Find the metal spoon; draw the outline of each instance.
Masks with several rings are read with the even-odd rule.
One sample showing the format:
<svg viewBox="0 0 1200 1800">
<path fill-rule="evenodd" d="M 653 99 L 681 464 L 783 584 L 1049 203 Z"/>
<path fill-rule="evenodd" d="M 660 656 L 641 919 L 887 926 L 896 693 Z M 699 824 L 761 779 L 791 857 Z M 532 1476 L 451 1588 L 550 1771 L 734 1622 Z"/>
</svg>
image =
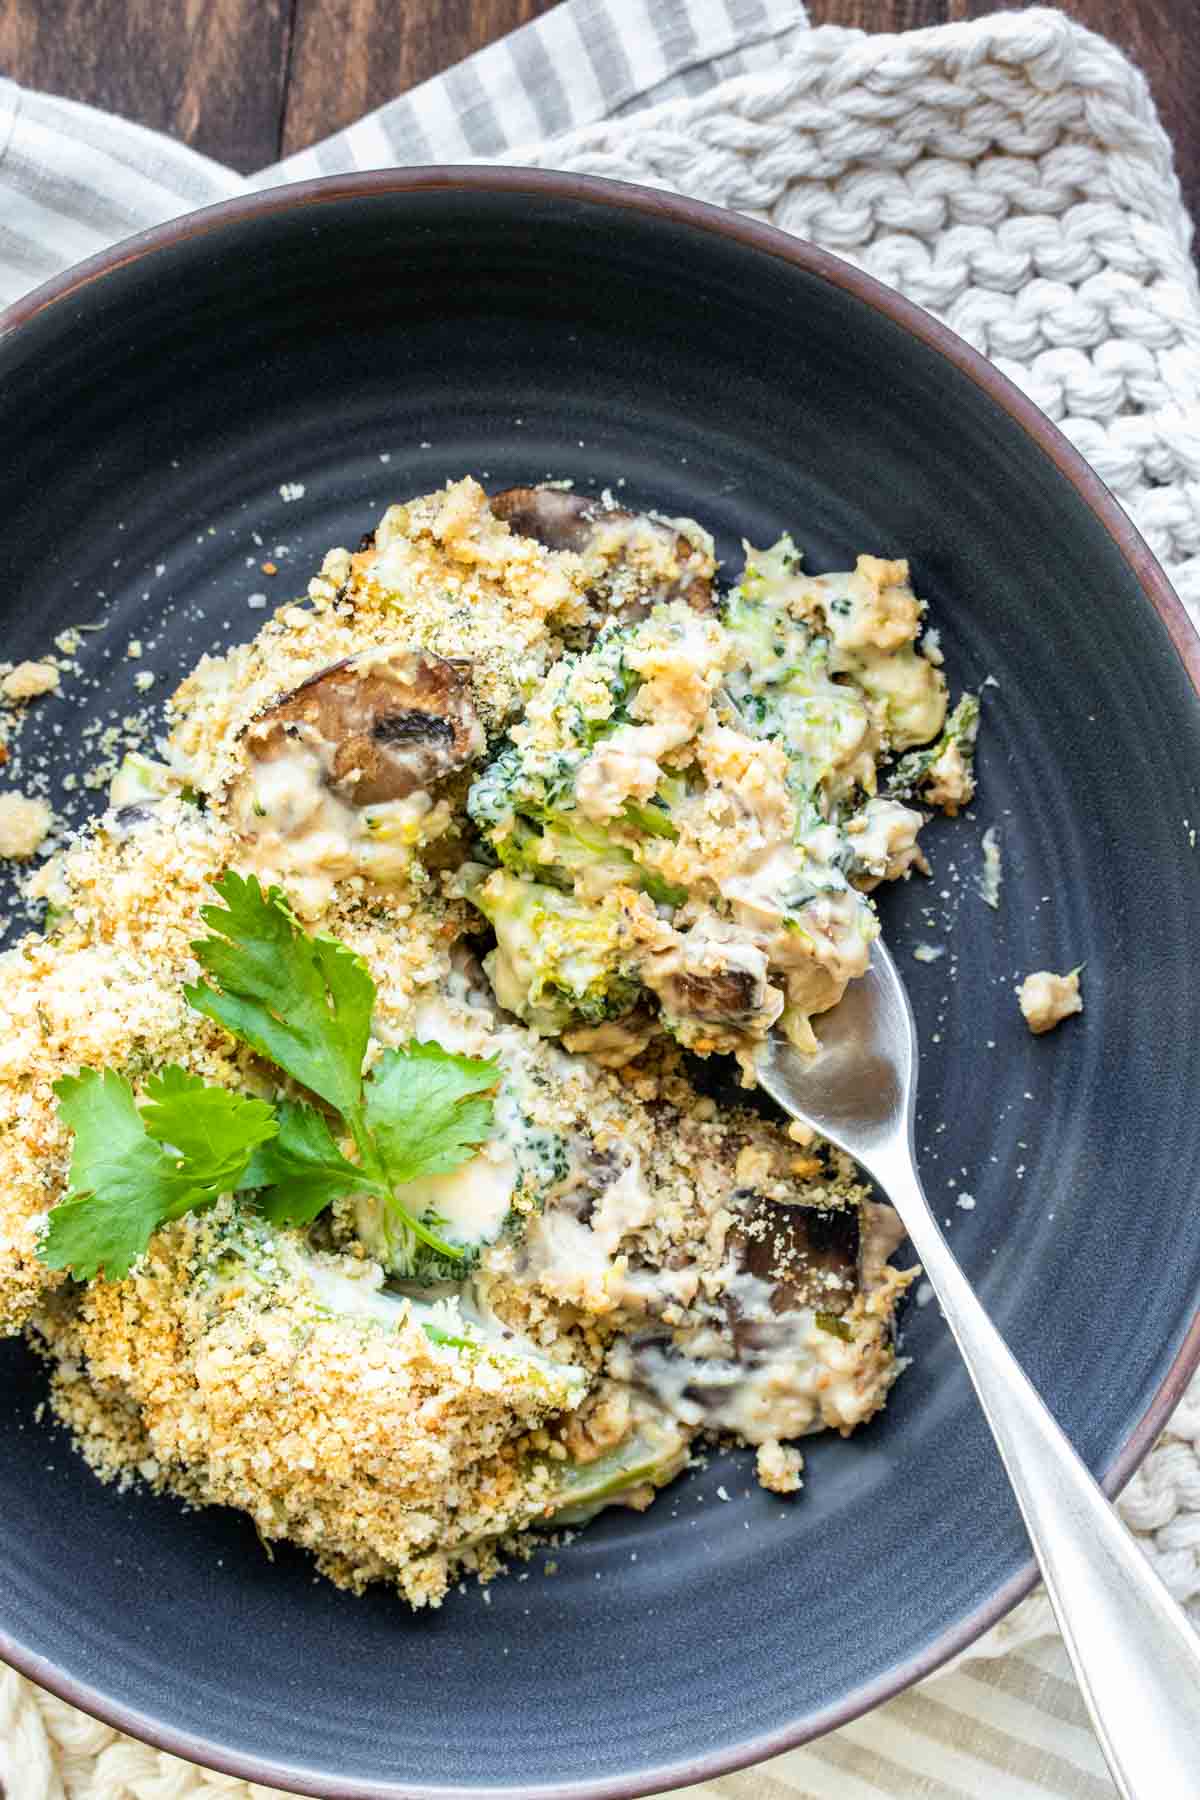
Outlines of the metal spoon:
<svg viewBox="0 0 1200 1800">
<path fill-rule="evenodd" d="M 776 1035 L 765 1041 L 758 1063 L 758 1081 L 782 1108 L 852 1155 L 891 1200 L 902 1219 L 962 1354 L 1008 1473 L 1083 1695 L 1115 1783 L 1126 1800 L 1196 1800 L 1200 1792 L 1200 1638 L 1159 1580 L 999 1335 L 947 1245 L 929 1207 L 915 1167 L 913 1132 L 917 1055 L 915 1023 L 903 984 L 890 956 L 877 942 L 870 970 L 819 1023 L 820 1052 L 805 1056 Z"/>
</svg>

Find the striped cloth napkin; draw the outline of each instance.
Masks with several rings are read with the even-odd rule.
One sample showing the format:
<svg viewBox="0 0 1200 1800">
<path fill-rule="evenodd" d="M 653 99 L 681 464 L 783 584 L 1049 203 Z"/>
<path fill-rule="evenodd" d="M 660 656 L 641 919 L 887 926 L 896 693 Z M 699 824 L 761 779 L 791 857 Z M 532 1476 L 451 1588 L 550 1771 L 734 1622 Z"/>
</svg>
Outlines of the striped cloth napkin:
<svg viewBox="0 0 1200 1800">
<path fill-rule="evenodd" d="M 117 239 L 195 207 L 286 181 L 402 163 L 493 159 L 575 169 L 664 185 L 757 213 L 857 261 L 945 318 L 1021 383 L 1078 444 L 1136 519 L 1196 616 L 1200 605 L 1200 303 L 1170 153 L 1141 78 L 1113 48 L 1053 12 L 1033 11 L 889 38 L 808 26 L 797 0 L 568 0 L 550 13 L 324 142 L 248 179 L 166 138 L 86 107 L 0 83 L 0 304 Z M 1104 1800 L 1114 1794 L 1043 1598 L 1034 1597 L 955 1667 L 835 1734 L 760 1767 L 685 1790 L 694 1800 Z M 192 1795 L 259 1800 L 267 1793 L 187 1766 L 84 1718 L 8 1671 L 0 1673 L 0 1774 L 9 1800 L 191 1800 Z M 1200 1595 L 1200 1388 L 1198 1384 L 1121 1501 L 1122 1511 L 1180 1600 Z"/>
<path fill-rule="evenodd" d="M 244 193 L 313 177 L 405 164 L 509 158 L 513 149 L 675 99 L 697 96 L 732 77 L 774 68 L 808 22 L 799 0 L 572 0 L 318 144 L 247 178 L 156 132 L 67 100 L 23 90 L 0 74 L 0 306 L 66 267 L 120 239 L 178 214 Z"/>
</svg>

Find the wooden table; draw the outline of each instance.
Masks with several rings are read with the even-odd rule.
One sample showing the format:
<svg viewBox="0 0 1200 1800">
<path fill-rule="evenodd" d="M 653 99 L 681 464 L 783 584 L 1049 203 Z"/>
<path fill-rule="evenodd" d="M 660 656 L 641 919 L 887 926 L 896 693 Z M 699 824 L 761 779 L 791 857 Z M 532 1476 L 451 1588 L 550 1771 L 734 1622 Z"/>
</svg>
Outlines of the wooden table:
<svg viewBox="0 0 1200 1800">
<path fill-rule="evenodd" d="M 0 70 L 19 82 L 91 103 L 172 133 L 219 160 L 247 172 L 306 146 L 547 9 L 553 0 L 199 0 L 0 0 Z M 1122 46 L 1145 70 L 1175 151 L 1186 196 L 1194 213 L 1200 208 L 1200 0 L 1060 0 L 1064 11 Z M 969 19 L 996 9 L 997 0 L 807 0 L 812 21 L 885 31 Z"/>
</svg>

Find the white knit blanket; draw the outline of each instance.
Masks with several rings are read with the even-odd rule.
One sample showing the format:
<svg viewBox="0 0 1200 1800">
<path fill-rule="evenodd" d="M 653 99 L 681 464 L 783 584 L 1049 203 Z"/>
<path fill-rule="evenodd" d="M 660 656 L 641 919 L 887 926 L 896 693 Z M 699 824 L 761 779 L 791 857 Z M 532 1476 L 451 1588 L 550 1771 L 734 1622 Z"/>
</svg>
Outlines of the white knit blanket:
<svg viewBox="0 0 1200 1800">
<path fill-rule="evenodd" d="M 796 0 L 569 0 L 546 17 L 333 139 L 248 182 L 167 140 L 78 106 L 0 85 L 0 300 L 114 238 L 196 205 L 283 179 L 412 161 L 490 159 L 575 170 L 667 187 L 756 214 L 847 257 L 944 319 L 1024 388 L 1064 430 L 1128 509 L 1200 623 L 1200 299 L 1170 151 L 1142 77 L 1115 48 L 1052 11 L 1028 11 L 886 38 L 831 28 L 810 31 Z M 686 1790 L 704 1800 L 1045 1800 L 1108 1800 L 1114 1791 L 1089 1730 L 1044 1598 L 1035 1594 L 954 1668 L 844 1730 L 762 1767 Z M 113 1733 L 6 1671 L 0 1674 L 0 1771 L 10 1800 L 166 1800 L 269 1793 L 186 1765 Z M 1200 1619 L 1200 1380 L 1118 1504 L 1169 1587 Z"/>
</svg>

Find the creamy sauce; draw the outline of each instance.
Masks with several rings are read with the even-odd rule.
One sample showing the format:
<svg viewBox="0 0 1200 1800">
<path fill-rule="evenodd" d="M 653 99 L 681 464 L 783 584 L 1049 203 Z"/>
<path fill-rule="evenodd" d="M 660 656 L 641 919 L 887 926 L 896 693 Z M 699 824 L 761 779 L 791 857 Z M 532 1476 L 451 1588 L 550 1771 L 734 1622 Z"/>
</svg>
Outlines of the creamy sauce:
<svg viewBox="0 0 1200 1800">
<path fill-rule="evenodd" d="M 696 1292 L 697 1276 L 692 1268 L 673 1270 L 632 1268 L 624 1245 L 654 1220 L 655 1200 L 642 1174 L 637 1154 L 630 1152 L 610 1180 L 604 1181 L 585 1221 L 571 1207 L 573 1194 L 595 1192 L 598 1177 L 575 1156 L 556 1195 L 527 1223 L 519 1265 L 522 1276 L 567 1304 L 581 1304 L 600 1314 L 624 1313 L 633 1319 L 675 1301 L 689 1302 Z"/>
<path fill-rule="evenodd" d="M 845 830 L 853 845 L 856 884 L 863 889 L 872 888 L 882 881 L 903 878 L 914 867 L 920 869 L 926 866 L 917 842 L 917 835 L 924 822 L 921 814 L 895 800 L 872 797 L 847 825 Z"/>
<path fill-rule="evenodd" d="M 403 1187 L 405 1207 L 419 1219 L 427 1214 L 444 1222 L 437 1229 L 448 1241 L 466 1243 L 490 1242 L 499 1235 L 509 1211 L 516 1178 L 516 1163 L 511 1149 L 499 1139 L 491 1139 L 473 1159 L 450 1173 L 423 1176 Z"/>
<path fill-rule="evenodd" d="M 329 784 L 324 754 L 312 745 L 298 741 L 268 760 L 253 763 L 230 797 L 230 820 L 244 841 L 243 866 L 284 883 L 303 916 L 314 916 L 327 905 L 336 882 L 350 875 L 361 875 L 380 885 L 398 884 L 408 875 L 414 849 L 444 829 L 449 820 L 449 807 L 421 791 L 398 800 L 361 808 L 350 804 Z"/>
<path fill-rule="evenodd" d="M 928 741 L 939 733 L 946 716 L 946 692 L 933 665 L 910 646 L 898 651 L 867 649 L 846 653 L 841 665 L 879 705 L 886 720 L 889 740 L 897 752 Z"/>
<path fill-rule="evenodd" d="M 589 819 L 601 823 L 615 818 L 629 798 L 646 801 L 654 794 L 662 775 L 659 758 L 686 742 L 691 733 L 690 725 L 683 723 L 621 727 L 581 766 L 576 783 L 576 798 L 580 809 Z"/>
<path fill-rule="evenodd" d="M 317 1305 L 334 1316 L 369 1319 L 397 1328 L 409 1321 L 426 1330 L 433 1350 L 453 1356 L 460 1346 L 452 1342 L 439 1346 L 438 1338 L 466 1340 L 494 1358 L 521 1360 L 570 1385 L 566 1403 L 577 1404 L 588 1381 L 583 1371 L 549 1358 L 530 1338 L 508 1325 L 492 1311 L 483 1292 L 473 1283 L 409 1291 L 384 1289 L 379 1266 L 365 1263 L 361 1277 L 334 1266 L 330 1262 L 294 1251 L 290 1258 L 293 1268 L 307 1280 Z"/>
<path fill-rule="evenodd" d="M 644 1384 L 658 1402 L 685 1425 L 735 1433 L 752 1445 L 795 1438 L 830 1427 L 849 1430 L 877 1409 L 880 1387 L 860 1348 L 818 1325 L 815 1311 L 805 1308 L 776 1316 L 767 1310 L 759 1323 L 759 1346 L 753 1353 L 734 1358 L 727 1342 L 715 1331 L 680 1334 L 674 1346 L 632 1344 L 618 1364 L 631 1378 Z M 729 1288 L 745 1301 L 745 1287 L 754 1277 L 736 1277 Z"/>
</svg>

